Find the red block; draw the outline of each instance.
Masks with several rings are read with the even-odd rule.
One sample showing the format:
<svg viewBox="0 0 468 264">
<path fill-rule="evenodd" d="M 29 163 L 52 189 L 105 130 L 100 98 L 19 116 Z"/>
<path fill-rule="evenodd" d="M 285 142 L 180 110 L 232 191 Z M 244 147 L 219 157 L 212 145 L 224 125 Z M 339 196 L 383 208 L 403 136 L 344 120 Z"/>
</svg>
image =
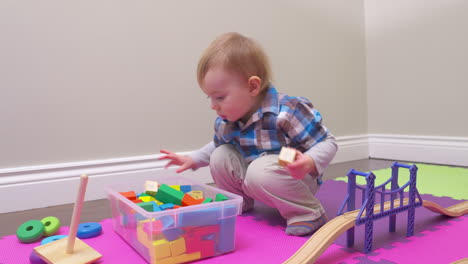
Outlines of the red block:
<svg viewBox="0 0 468 264">
<path fill-rule="evenodd" d="M 201 250 L 201 242 L 200 237 L 196 236 L 184 236 L 185 241 L 186 245 L 186 252 L 187 254 L 195 252 L 200 252 Z"/>
<path fill-rule="evenodd" d="M 205 235 L 219 232 L 219 225 L 212 225 L 210 226 L 206 226 L 194 228 L 195 229 L 190 230 L 190 233 L 191 235 L 201 237 Z"/>
<path fill-rule="evenodd" d="M 134 191 L 131 191 L 127 192 L 120 192 L 120 194 L 121 194 L 125 197 L 130 200 L 134 200 L 137 199 L 136 193 Z"/>
<path fill-rule="evenodd" d="M 143 201 L 139 199 L 134 199 L 136 200 L 130 200 L 134 203 L 143 203 Z"/>
<path fill-rule="evenodd" d="M 144 223 L 143 228 L 144 232 L 150 235 L 156 235 L 161 232 L 161 230 L 163 227 L 162 222 L 159 220 L 154 220 L 156 221 L 152 221 L 146 222 Z"/>
<path fill-rule="evenodd" d="M 202 240 L 201 242 L 200 240 L 201 253 L 201 257 L 203 258 L 213 256 L 215 255 L 215 251 L 214 246 L 215 242 L 212 240 Z"/>
</svg>

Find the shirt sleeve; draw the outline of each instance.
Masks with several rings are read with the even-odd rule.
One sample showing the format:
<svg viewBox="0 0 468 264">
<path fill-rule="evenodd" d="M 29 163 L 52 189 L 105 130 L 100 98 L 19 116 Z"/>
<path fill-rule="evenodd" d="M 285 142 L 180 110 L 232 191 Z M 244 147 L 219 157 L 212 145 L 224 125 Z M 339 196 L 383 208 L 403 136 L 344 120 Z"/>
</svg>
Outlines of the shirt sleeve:
<svg viewBox="0 0 468 264">
<path fill-rule="evenodd" d="M 304 153 L 309 156 L 314 160 L 318 173 L 318 175 L 322 175 L 324 171 L 329 165 L 335 156 L 338 149 L 335 139 L 333 135 L 329 133 L 326 139 L 318 143 Z"/>
<path fill-rule="evenodd" d="M 211 154 L 212 154 L 216 147 L 214 142 L 212 140 L 211 142 L 207 144 L 201 148 L 187 155 L 192 158 L 195 164 L 195 168 L 192 169 L 195 170 L 201 167 L 204 167 L 209 165 L 210 159 Z"/>
</svg>

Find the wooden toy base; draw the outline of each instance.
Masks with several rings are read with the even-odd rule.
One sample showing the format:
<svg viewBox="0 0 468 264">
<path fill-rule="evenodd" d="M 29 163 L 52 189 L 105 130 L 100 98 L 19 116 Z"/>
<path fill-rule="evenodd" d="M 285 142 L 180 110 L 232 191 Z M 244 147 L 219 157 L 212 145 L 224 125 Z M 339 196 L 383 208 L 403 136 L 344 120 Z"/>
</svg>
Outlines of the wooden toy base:
<svg viewBox="0 0 468 264">
<path fill-rule="evenodd" d="M 93 263 L 103 256 L 95 250 L 89 246 L 84 242 L 77 238 L 75 240 L 74 250 L 72 254 L 66 253 L 68 237 L 34 248 L 34 250 L 39 257 L 46 262 L 52 264 L 73 264 L 84 263 L 82 264 Z"/>
</svg>

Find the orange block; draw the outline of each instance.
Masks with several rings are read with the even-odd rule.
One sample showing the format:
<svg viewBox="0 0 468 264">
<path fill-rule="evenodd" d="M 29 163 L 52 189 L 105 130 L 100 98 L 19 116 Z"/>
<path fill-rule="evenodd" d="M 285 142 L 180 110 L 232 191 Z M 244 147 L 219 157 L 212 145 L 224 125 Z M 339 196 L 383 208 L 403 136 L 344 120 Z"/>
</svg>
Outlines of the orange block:
<svg viewBox="0 0 468 264">
<path fill-rule="evenodd" d="M 183 197 L 182 201 L 182 205 L 184 206 L 188 206 L 193 205 L 200 204 L 204 201 L 200 199 L 197 199 L 199 200 L 193 198 L 192 196 L 186 193 Z"/>
<path fill-rule="evenodd" d="M 120 194 L 121 194 L 125 197 L 130 200 L 134 200 L 137 199 L 136 193 L 134 191 L 131 191 L 127 192 L 120 192 Z"/>
</svg>

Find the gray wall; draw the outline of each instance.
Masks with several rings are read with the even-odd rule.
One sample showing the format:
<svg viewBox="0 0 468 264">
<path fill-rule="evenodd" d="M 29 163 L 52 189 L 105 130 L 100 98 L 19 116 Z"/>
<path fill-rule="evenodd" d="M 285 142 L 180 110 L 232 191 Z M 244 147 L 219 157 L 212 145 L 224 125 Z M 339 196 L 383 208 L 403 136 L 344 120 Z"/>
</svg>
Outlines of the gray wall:
<svg viewBox="0 0 468 264">
<path fill-rule="evenodd" d="M 367 134 L 364 20 L 363 1 L 334 0 L 306 1 L 148 1 L 57 1 L 2 0 L 0 4 L 0 123 L 0 168 L 4 168 L 155 154 L 163 147 L 179 152 L 193 150 L 211 140 L 214 115 L 196 82 L 195 69 L 200 54 L 215 36 L 227 31 L 238 31 L 256 39 L 263 45 L 272 60 L 277 89 L 291 94 L 308 97 L 324 115 L 326 124 L 337 136 Z"/>
<path fill-rule="evenodd" d="M 468 91 L 468 1 L 460 0 L 413 0 L 373 1 L 365 1 L 367 71 L 368 119 L 370 133 L 441 136 L 468 136 L 468 113 L 467 109 Z"/>
</svg>

